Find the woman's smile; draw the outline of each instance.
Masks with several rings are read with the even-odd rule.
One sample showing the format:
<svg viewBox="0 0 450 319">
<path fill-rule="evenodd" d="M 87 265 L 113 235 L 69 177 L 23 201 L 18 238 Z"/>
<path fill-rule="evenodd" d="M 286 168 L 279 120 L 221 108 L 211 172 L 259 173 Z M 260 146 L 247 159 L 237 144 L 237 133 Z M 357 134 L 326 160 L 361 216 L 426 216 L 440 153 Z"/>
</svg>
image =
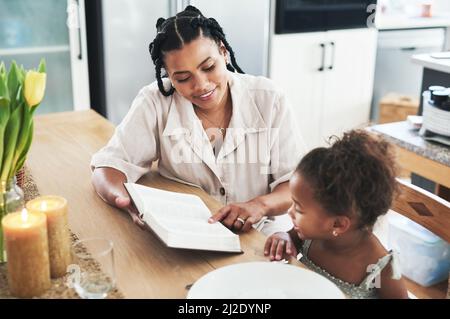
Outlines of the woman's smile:
<svg viewBox="0 0 450 319">
<path fill-rule="evenodd" d="M 212 100 L 215 96 L 216 88 L 213 89 L 201 95 L 194 95 L 194 98 L 198 99 L 204 102 Z"/>
</svg>

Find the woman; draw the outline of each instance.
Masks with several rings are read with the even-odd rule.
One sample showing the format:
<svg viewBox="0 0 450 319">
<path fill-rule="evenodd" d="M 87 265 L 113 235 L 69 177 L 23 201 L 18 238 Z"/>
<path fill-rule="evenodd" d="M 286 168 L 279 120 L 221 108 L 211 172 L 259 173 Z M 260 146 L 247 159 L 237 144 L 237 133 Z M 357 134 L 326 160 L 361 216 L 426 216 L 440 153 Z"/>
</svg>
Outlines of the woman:
<svg viewBox="0 0 450 319">
<path fill-rule="evenodd" d="M 288 230 L 292 225 L 285 213 L 291 202 L 287 183 L 300 158 L 301 146 L 286 99 L 267 78 L 245 75 L 236 62 L 234 53 L 217 21 L 211 18 L 205 18 L 198 9 L 189 5 L 184 11 L 166 20 L 160 17 L 157 23 L 157 36 L 150 45 L 150 53 L 155 66 L 157 81 L 141 90 L 133 102 L 130 110 L 107 145 L 94 155 L 91 162 L 93 173 L 93 184 L 99 196 L 108 203 L 128 212 L 138 225 L 144 226 L 123 186 L 123 182 L 134 182 L 149 171 L 153 162 L 158 160 L 158 168 L 161 175 L 173 180 L 200 187 L 224 205 L 209 221 L 220 221 L 229 228 L 238 231 L 247 231 L 253 226 L 267 235 L 279 230 Z M 168 79 L 161 77 L 162 68 L 166 71 Z M 272 217 L 284 214 L 282 219 Z"/>
</svg>

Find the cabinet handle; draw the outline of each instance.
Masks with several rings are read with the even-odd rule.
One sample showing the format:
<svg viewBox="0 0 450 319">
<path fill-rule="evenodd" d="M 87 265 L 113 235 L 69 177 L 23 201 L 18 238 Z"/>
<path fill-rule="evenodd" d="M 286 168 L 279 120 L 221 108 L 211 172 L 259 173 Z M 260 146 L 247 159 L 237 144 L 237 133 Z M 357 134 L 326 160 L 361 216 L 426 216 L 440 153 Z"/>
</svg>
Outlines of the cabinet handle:
<svg viewBox="0 0 450 319">
<path fill-rule="evenodd" d="M 321 65 L 318 69 L 319 73 L 320 72 L 324 71 L 325 65 L 325 45 L 324 43 L 320 43 L 320 47 L 322 48 L 322 52 Z"/>
<path fill-rule="evenodd" d="M 333 42 L 328 43 L 331 45 L 332 49 L 331 63 L 328 67 L 329 70 L 333 70 L 334 66 L 335 56 L 335 43 Z"/>
<path fill-rule="evenodd" d="M 77 56 L 79 60 L 81 60 L 83 59 L 82 52 L 82 48 L 81 31 L 80 13 L 79 9 L 80 3 L 79 5 L 79 0 L 76 0 L 77 15 L 78 23 L 78 37 L 79 47 L 78 45 L 79 51 Z"/>
<path fill-rule="evenodd" d="M 404 51 L 414 51 L 418 49 L 415 47 L 403 47 L 399 50 Z"/>
</svg>

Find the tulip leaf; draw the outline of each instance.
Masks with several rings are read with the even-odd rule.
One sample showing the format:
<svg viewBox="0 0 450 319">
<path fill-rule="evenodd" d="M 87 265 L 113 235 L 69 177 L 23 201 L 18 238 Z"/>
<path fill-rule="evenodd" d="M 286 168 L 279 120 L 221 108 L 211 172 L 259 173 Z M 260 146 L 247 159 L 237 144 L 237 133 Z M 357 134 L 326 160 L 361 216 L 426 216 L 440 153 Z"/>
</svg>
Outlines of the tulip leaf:
<svg viewBox="0 0 450 319">
<path fill-rule="evenodd" d="M 17 139 L 16 146 L 14 152 L 13 163 L 17 163 L 18 159 L 19 161 L 19 156 L 21 156 L 26 145 L 30 132 L 30 128 L 32 124 L 32 116 L 31 111 L 28 106 L 24 103 L 22 103 L 20 107 L 23 108 L 23 112 L 20 131 Z"/>
<path fill-rule="evenodd" d="M 38 72 L 41 73 L 46 73 L 46 64 L 45 59 L 41 59 L 38 69 Z"/>
<path fill-rule="evenodd" d="M 10 99 L 9 93 L 6 80 L 6 75 L 0 73 L 0 108 L 2 109 L 7 107 L 9 105 Z"/>
<path fill-rule="evenodd" d="M 8 74 L 7 73 L 7 71 L 4 63 L 3 60 L 0 64 L 0 76 Z"/>
<path fill-rule="evenodd" d="M 33 138 L 33 134 L 34 128 L 33 122 L 32 121 L 29 130 L 29 134 L 28 134 L 26 143 L 19 157 L 15 168 L 14 171 L 17 172 L 21 169 L 25 161 Z"/>
<path fill-rule="evenodd" d="M 17 107 L 12 113 L 6 127 L 4 139 L 6 143 L 4 146 L 4 151 L 2 164 L 1 169 L 1 180 L 7 180 L 10 176 L 11 172 L 11 168 L 13 165 L 12 161 L 17 140 L 20 129 L 20 121 L 22 117 L 22 107 Z"/>
<path fill-rule="evenodd" d="M 13 61 L 10 68 L 8 75 L 7 84 L 8 82 L 9 96 L 11 97 L 11 101 L 14 105 L 15 103 L 15 99 L 17 95 L 17 91 L 21 83 L 20 80 L 19 71 L 17 65 L 15 61 Z"/>
</svg>

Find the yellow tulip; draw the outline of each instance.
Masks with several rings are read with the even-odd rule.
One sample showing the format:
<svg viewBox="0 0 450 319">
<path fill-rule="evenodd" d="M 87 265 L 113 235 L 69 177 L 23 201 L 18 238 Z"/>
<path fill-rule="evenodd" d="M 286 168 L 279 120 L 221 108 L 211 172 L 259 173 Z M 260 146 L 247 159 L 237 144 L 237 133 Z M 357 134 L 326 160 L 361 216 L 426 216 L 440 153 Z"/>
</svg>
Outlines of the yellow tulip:
<svg viewBox="0 0 450 319">
<path fill-rule="evenodd" d="M 44 96 L 46 84 L 46 73 L 41 73 L 34 71 L 28 71 L 25 78 L 24 91 L 24 95 L 26 100 L 29 107 L 33 107 L 41 102 Z"/>
</svg>

